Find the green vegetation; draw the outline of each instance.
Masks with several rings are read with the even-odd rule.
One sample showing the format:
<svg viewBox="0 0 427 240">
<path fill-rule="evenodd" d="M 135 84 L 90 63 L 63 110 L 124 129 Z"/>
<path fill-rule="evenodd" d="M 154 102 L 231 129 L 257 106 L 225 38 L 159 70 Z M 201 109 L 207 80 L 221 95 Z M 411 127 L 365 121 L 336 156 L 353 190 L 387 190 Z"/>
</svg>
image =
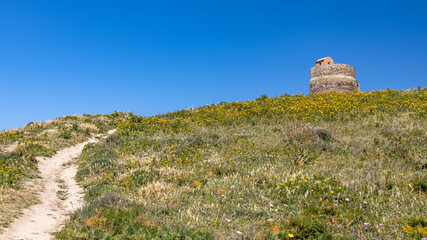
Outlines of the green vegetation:
<svg viewBox="0 0 427 240">
<path fill-rule="evenodd" d="M 71 219 L 57 235 L 59 239 L 292 239 L 419 239 L 427 236 L 427 203 L 426 199 L 427 139 L 427 88 L 407 91 L 384 90 L 367 93 L 331 93 L 308 96 L 298 95 L 287 95 L 276 98 L 261 97 L 254 101 L 222 103 L 145 118 L 131 114 L 118 125 L 118 131 L 100 143 L 87 145 L 79 159 L 78 179 L 86 189 L 86 205 L 72 215 Z"/>
<path fill-rule="evenodd" d="M 104 133 L 116 127 L 118 123 L 125 119 L 127 115 L 122 113 L 114 113 L 110 115 L 99 115 L 67 116 L 40 123 L 30 123 L 19 129 L 0 132 L 0 149 L 2 150 L 0 154 L 0 228 L 8 225 L 11 219 L 19 214 L 20 210 L 38 202 L 35 189 L 30 189 L 23 187 L 23 180 L 31 178 L 38 178 L 37 173 L 37 157 L 40 156 L 50 157 L 56 152 L 66 147 L 71 146 L 89 139 L 93 134 Z"/>
</svg>

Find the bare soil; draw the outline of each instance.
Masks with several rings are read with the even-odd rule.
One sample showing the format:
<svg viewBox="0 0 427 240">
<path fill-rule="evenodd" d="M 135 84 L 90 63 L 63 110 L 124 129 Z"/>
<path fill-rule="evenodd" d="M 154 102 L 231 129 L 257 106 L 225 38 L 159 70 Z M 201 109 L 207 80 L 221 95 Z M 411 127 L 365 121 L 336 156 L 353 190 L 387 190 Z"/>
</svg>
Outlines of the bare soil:
<svg viewBox="0 0 427 240">
<path fill-rule="evenodd" d="M 18 142 L 14 142 L 14 143 L 9 145 L 4 148 L 4 151 L 7 152 L 11 152 L 18 146 Z"/>
</svg>

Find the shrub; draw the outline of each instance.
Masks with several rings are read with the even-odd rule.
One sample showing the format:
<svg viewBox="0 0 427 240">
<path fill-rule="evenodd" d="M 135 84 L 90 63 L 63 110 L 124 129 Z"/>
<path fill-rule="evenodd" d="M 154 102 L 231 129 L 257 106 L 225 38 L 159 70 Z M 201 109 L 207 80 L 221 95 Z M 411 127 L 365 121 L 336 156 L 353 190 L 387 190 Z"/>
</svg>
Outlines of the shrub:
<svg viewBox="0 0 427 240">
<path fill-rule="evenodd" d="M 0 153 L 0 187 L 6 187 L 6 188 L 10 187 L 17 188 L 20 179 L 25 176 L 26 172 L 30 170 L 35 170 L 36 166 L 34 162 L 30 161 L 27 161 L 19 155 L 11 153 Z"/>
<path fill-rule="evenodd" d="M 277 237 L 280 239 L 289 239 L 289 233 L 293 234 L 296 239 L 332 239 L 332 235 L 328 232 L 325 219 L 323 219 L 315 215 L 302 215 L 296 216 L 291 218 L 283 224 L 282 224 L 280 228 L 281 230 Z"/>
<path fill-rule="evenodd" d="M 71 129 L 70 129 L 67 127 L 61 127 L 59 130 L 59 137 L 65 139 L 70 139 L 71 137 Z"/>
<path fill-rule="evenodd" d="M 415 191 L 418 191 L 426 193 L 427 191 L 427 177 L 425 176 L 421 176 L 417 175 L 419 176 L 414 177 L 413 181 L 412 179 L 412 184 Z"/>
<path fill-rule="evenodd" d="M 28 141 L 18 145 L 18 146 L 14 151 L 16 154 L 28 159 L 29 160 L 35 160 L 34 156 L 40 156 L 51 157 L 55 152 L 55 151 L 44 146 L 37 141 L 33 141 L 31 140 L 29 141 Z"/>
<path fill-rule="evenodd" d="M 321 139 L 326 142 L 328 142 L 332 140 L 332 136 L 327 130 L 323 129 L 316 129 L 315 131 L 315 135 L 319 137 Z"/>
</svg>

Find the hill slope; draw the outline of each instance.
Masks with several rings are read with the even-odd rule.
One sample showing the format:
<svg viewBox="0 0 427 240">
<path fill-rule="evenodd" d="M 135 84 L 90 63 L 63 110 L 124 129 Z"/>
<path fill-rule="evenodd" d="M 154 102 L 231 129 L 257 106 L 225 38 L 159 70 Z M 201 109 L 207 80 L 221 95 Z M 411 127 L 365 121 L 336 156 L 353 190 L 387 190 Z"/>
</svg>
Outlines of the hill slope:
<svg viewBox="0 0 427 240">
<path fill-rule="evenodd" d="M 79 180 L 85 185 L 87 205 L 73 216 L 72 220 L 57 236 L 61 238 L 101 238 L 105 237 L 126 238 L 175 238 L 189 236 L 196 239 L 254 237 L 270 239 L 304 238 L 329 239 L 392 238 L 425 237 L 427 225 L 426 130 L 427 88 L 408 91 L 379 91 L 368 93 L 322 94 L 310 96 L 282 96 L 278 98 L 262 98 L 248 102 L 223 103 L 146 118 L 133 115 L 119 125 L 117 133 L 101 144 L 87 146 L 80 159 Z"/>
<path fill-rule="evenodd" d="M 55 236 L 60 239 L 185 239 L 234 239 L 238 238 L 259 239 L 369 239 L 410 238 L 419 239 L 427 234 L 427 177 L 427 146 L 427 88 L 407 91 L 386 90 L 367 93 L 331 93 L 308 96 L 287 95 L 276 98 L 262 97 L 254 101 L 244 102 L 222 103 L 145 118 L 131 114 L 121 117 L 115 133 L 100 143 L 87 145 L 78 161 L 79 167 L 77 178 L 86 190 L 86 205 L 72 215 L 71 221 Z"/>
</svg>

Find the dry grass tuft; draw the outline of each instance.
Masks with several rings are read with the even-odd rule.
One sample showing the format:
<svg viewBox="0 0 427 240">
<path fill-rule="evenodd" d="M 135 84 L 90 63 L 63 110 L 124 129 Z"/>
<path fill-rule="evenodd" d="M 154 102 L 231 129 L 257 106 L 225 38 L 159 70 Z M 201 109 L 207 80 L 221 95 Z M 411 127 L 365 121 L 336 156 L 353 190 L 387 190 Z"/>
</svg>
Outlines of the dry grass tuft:
<svg viewBox="0 0 427 240">
<path fill-rule="evenodd" d="M 168 191 L 172 188 L 171 187 L 168 183 L 162 182 L 156 181 L 158 182 L 150 183 L 142 187 L 138 190 L 138 196 L 142 198 L 158 198 L 162 196 Z"/>
</svg>

